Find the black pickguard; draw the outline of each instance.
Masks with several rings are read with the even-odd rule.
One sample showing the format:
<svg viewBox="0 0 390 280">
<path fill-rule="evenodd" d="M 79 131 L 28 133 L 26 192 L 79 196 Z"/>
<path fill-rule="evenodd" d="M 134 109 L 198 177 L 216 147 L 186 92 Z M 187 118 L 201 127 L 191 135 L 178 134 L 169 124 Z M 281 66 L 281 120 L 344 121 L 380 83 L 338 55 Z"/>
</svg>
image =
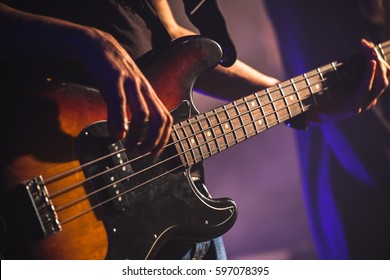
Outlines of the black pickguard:
<svg viewBox="0 0 390 280">
<path fill-rule="evenodd" d="M 79 156 L 81 163 L 87 163 L 108 154 L 113 153 L 113 155 L 104 160 L 99 161 L 84 168 L 87 177 L 92 177 L 96 174 L 106 172 L 106 174 L 93 179 L 89 185 L 89 192 L 96 192 L 91 201 L 92 205 L 103 205 L 97 208 L 96 215 L 103 220 L 109 237 L 108 259 L 132 259 L 153 258 L 163 244 L 172 239 L 177 239 L 195 241 L 203 241 L 219 236 L 231 228 L 236 218 L 236 207 L 233 201 L 228 199 L 214 200 L 205 197 L 196 188 L 190 176 L 190 172 L 182 167 L 174 145 L 168 145 L 157 163 L 153 163 L 153 159 L 149 156 L 134 160 L 141 156 L 136 152 L 115 152 L 115 149 L 121 150 L 126 145 L 121 141 L 114 141 L 108 136 L 106 122 L 98 122 L 86 128 L 78 137 Z M 190 110 L 190 102 L 184 102 L 171 113 L 177 122 L 189 117 Z M 124 180 L 118 183 L 113 183 L 119 180 Z"/>
</svg>

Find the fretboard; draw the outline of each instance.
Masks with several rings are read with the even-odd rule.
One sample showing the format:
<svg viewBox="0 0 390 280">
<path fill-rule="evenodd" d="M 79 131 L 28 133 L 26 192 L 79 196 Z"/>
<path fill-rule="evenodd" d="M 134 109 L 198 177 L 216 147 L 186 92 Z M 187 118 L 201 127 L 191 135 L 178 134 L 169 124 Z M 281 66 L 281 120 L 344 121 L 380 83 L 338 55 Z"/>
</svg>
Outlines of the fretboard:
<svg viewBox="0 0 390 280">
<path fill-rule="evenodd" d="M 306 111 L 320 103 L 327 102 L 333 97 L 356 87 L 361 79 L 363 74 L 365 63 L 362 55 L 358 54 L 345 60 L 332 62 L 309 72 L 232 102 L 173 125 L 172 138 L 184 166 L 189 167 L 207 158 L 231 147 L 276 125 L 284 122 Z M 390 40 L 377 46 L 378 51 L 386 61 L 390 61 Z"/>
</svg>

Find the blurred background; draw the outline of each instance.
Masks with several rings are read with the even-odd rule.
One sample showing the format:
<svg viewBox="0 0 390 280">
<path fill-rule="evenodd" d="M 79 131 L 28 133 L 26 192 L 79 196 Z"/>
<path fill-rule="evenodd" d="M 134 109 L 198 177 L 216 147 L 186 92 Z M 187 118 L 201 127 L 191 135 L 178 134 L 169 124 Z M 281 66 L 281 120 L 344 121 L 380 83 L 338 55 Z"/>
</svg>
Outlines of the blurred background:
<svg viewBox="0 0 390 280">
<path fill-rule="evenodd" d="M 293 130 L 282 124 L 271 129 L 205 161 L 206 182 L 212 197 L 230 197 L 238 204 L 238 219 L 235 225 L 224 237 L 225 245 L 229 259 L 313 259 L 317 258 L 306 217 L 302 195 L 296 145 Z M 263 0 L 224 0 L 218 2 L 227 24 L 231 36 L 234 42 L 240 59 L 255 68 L 282 81 L 289 79 L 284 74 L 277 43 L 274 31 L 266 13 Z M 226 102 L 195 93 L 195 103 L 199 110 L 203 111 L 217 107 Z M 177 21 L 190 29 L 195 30 L 185 15 L 182 0 L 169 0 Z"/>
</svg>

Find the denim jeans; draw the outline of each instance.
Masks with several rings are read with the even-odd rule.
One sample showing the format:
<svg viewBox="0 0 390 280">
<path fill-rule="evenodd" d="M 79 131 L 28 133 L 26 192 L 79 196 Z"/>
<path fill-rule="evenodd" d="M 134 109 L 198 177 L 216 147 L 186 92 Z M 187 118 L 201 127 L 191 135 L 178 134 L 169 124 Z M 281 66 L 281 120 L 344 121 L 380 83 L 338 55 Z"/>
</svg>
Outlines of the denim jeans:
<svg viewBox="0 0 390 280">
<path fill-rule="evenodd" d="M 226 253 L 222 237 L 219 237 L 209 241 L 196 243 L 193 248 L 186 253 L 183 257 L 182 259 L 185 260 L 225 260 L 227 259 Z"/>
</svg>

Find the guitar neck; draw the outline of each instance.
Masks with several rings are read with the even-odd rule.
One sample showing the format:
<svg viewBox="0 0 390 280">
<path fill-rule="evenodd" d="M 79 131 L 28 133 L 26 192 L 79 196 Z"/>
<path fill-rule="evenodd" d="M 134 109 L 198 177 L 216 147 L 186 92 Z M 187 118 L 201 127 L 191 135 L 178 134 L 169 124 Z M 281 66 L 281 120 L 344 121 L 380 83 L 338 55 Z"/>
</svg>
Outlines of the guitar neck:
<svg viewBox="0 0 390 280">
<path fill-rule="evenodd" d="M 272 127 L 288 120 L 306 111 L 320 103 L 327 102 L 334 97 L 357 86 L 363 75 L 365 64 L 363 54 L 357 54 L 344 60 L 333 62 L 281 83 L 232 102 L 173 125 L 172 137 L 181 160 L 185 167 L 189 167 L 207 158 L 231 147 Z M 377 51 L 386 61 L 390 61 L 390 40 L 377 46 Z"/>
</svg>

